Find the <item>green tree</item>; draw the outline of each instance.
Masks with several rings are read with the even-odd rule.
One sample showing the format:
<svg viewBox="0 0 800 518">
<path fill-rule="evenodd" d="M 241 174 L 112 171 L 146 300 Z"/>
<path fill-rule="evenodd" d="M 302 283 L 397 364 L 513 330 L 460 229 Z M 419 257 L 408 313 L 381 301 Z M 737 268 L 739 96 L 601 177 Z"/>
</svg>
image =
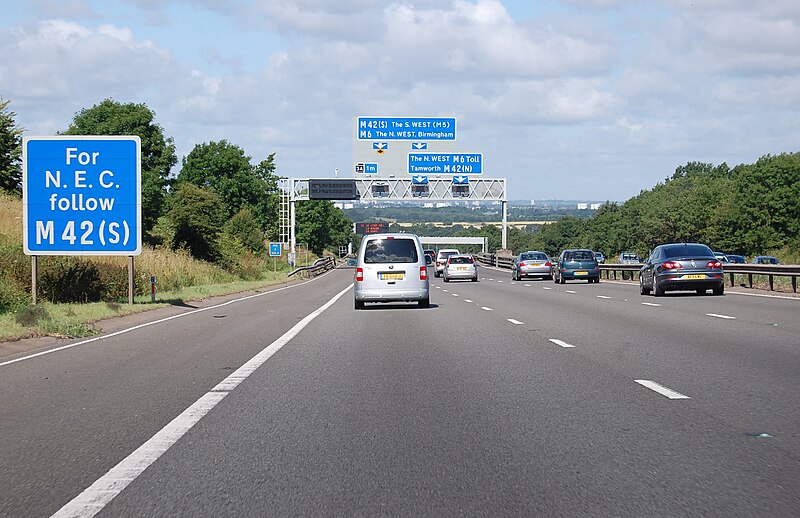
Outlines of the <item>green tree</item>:
<svg viewBox="0 0 800 518">
<path fill-rule="evenodd" d="M 154 122 L 155 114 L 145 104 L 121 103 L 108 98 L 100 103 L 77 113 L 64 135 L 138 135 L 141 140 L 142 196 L 142 220 L 145 239 L 150 240 L 149 233 L 162 213 L 168 186 L 171 184 L 170 175 L 171 168 L 178 162 L 172 137 L 166 138 L 161 126 Z"/>
<path fill-rule="evenodd" d="M 251 165 L 251 157 L 247 156 L 243 149 L 222 139 L 221 141 L 199 144 L 182 160 L 182 168 L 178 176 L 178 180 L 192 183 L 205 189 L 213 190 L 220 195 L 226 216 L 231 217 L 245 207 L 252 210 L 262 230 L 267 231 L 271 222 L 275 220 L 274 203 L 270 203 L 270 195 L 277 191 L 277 178 L 274 174 L 275 167 L 273 154 L 255 166 Z"/>
<path fill-rule="evenodd" d="M 296 207 L 296 238 L 299 243 L 308 243 L 309 249 L 319 256 L 326 249 L 334 249 L 335 247 L 347 245 L 353 237 L 352 229 L 354 224 L 347 218 L 342 211 L 334 206 L 331 202 L 324 200 L 311 200 L 298 203 Z"/>
<path fill-rule="evenodd" d="M 234 238 L 247 249 L 252 252 L 262 252 L 265 250 L 263 234 L 259 227 L 255 216 L 250 208 L 243 208 L 225 223 L 224 228 L 224 232 Z"/>
<path fill-rule="evenodd" d="M 193 257 L 213 261 L 219 254 L 217 241 L 225 219 L 220 196 L 215 192 L 203 189 L 189 182 L 179 183 L 177 188 L 170 200 L 170 209 L 167 215 L 172 231 L 172 248 L 187 248 Z"/>
<path fill-rule="evenodd" d="M 17 194 L 21 193 L 21 157 L 22 149 L 21 145 L 23 129 L 18 126 L 15 122 L 16 113 L 8 110 L 9 101 L 0 101 L 0 189 L 7 192 Z"/>
</svg>

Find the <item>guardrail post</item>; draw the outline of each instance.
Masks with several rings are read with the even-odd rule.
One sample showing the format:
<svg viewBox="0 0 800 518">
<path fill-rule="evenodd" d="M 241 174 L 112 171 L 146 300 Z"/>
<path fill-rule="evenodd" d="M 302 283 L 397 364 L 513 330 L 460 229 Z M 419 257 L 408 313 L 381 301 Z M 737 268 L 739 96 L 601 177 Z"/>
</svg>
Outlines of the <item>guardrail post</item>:
<svg viewBox="0 0 800 518">
<path fill-rule="evenodd" d="M 749 288 L 752 289 L 753 287 L 753 275 L 752 273 L 748 273 L 748 280 Z"/>
<path fill-rule="evenodd" d="M 791 280 L 792 284 L 792 288 L 794 293 L 798 292 L 797 291 L 797 278 L 796 276 L 792 276 Z"/>
<path fill-rule="evenodd" d="M 774 291 L 773 286 L 773 275 L 770 275 L 768 276 L 769 282 L 770 291 Z"/>
</svg>

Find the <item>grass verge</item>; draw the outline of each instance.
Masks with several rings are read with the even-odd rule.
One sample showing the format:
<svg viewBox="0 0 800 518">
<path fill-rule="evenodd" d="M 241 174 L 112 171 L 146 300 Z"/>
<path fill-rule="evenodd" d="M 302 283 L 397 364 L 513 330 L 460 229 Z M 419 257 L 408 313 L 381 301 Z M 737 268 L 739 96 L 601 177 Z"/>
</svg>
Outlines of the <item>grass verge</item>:
<svg viewBox="0 0 800 518">
<path fill-rule="evenodd" d="M 40 336 L 50 336 L 74 338 L 98 335 L 100 330 L 96 323 L 105 319 L 138 313 L 171 305 L 180 305 L 210 297 L 257 290 L 266 287 L 287 282 L 297 282 L 292 278 L 287 279 L 285 271 L 265 272 L 263 279 L 255 281 L 240 281 L 194 286 L 161 292 L 157 292 L 156 303 L 151 302 L 151 296 L 136 296 L 133 304 L 110 302 L 55 304 L 43 302 L 35 306 L 31 305 L 16 313 L 0 314 L 0 341 L 15 340 Z"/>
</svg>

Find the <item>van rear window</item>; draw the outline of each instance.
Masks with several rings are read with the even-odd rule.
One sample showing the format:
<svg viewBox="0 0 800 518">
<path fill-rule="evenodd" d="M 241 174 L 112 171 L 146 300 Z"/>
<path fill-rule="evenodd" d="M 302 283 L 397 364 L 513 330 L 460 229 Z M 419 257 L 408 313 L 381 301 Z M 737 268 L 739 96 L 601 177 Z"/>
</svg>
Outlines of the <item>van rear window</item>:
<svg viewBox="0 0 800 518">
<path fill-rule="evenodd" d="M 415 241 L 411 239 L 395 238 L 393 239 L 374 239 L 368 242 L 365 249 L 364 259 L 364 263 L 369 264 L 392 263 L 414 263 L 418 262 L 418 256 Z"/>
</svg>

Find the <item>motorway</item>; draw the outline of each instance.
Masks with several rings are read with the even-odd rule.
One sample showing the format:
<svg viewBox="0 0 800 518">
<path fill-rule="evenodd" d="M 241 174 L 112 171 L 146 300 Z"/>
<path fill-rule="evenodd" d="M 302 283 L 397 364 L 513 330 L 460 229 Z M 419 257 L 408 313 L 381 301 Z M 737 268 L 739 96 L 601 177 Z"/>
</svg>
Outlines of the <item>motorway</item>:
<svg viewBox="0 0 800 518">
<path fill-rule="evenodd" d="M 353 310 L 352 269 L 340 268 L 313 280 L 200 310 L 176 308 L 174 317 L 34 357 L 20 353 L 0 358 L 0 516 L 274 516 L 297 515 L 354 516 L 798 516 L 800 501 L 800 299 L 747 296 L 728 292 L 722 297 L 672 293 L 658 299 L 638 295 L 638 285 L 604 281 L 598 284 L 510 280 L 510 272 L 481 267 L 481 283 L 432 280 L 431 309 L 402 304 L 368 305 L 364 311 Z"/>
</svg>

